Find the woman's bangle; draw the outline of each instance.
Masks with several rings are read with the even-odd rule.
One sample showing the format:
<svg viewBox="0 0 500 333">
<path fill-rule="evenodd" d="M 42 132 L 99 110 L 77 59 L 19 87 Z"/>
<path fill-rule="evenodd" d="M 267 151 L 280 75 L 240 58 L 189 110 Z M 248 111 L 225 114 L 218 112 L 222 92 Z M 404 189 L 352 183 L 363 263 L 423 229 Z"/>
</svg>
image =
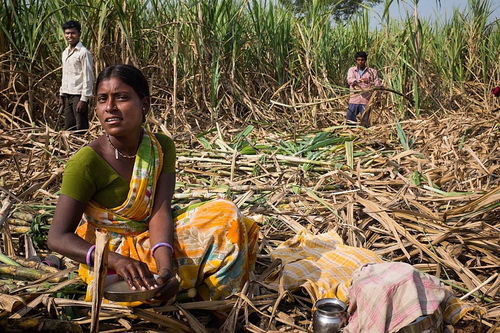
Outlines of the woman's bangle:
<svg viewBox="0 0 500 333">
<path fill-rule="evenodd" d="M 169 247 L 172 252 L 173 255 L 174 250 L 172 245 L 169 243 L 165 242 L 161 242 L 156 244 L 152 247 L 152 256 L 154 256 L 154 252 L 160 247 Z"/>
<path fill-rule="evenodd" d="M 88 250 L 87 254 L 86 255 L 86 263 L 88 267 L 89 265 L 89 268 L 92 264 L 92 253 L 95 249 L 96 245 L 92 245 Z"/>
</svg>

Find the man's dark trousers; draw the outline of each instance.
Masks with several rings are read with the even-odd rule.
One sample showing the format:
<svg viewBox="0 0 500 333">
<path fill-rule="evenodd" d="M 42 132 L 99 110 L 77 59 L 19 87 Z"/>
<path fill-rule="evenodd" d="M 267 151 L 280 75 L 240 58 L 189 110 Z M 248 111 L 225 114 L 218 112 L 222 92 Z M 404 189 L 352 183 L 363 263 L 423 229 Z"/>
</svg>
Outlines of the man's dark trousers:
<svg viewBox="0 0 500 333">
<path fill-rule="evenodd" d="M 351 104 L 351 102 L 348 106 L 348 109 L 346 114 L 346 118 L 348 122 L 348 123 L 352 124 L 357 122 L 357 115 L 361 116 L 365 110 L 366 106 L 365 104 Z"/>
<path fill-rule="evenodd" d="M 77 112 L 77 106 L 80 100 L 81 96 L 79 95 L 74 95 L 64 94 L 63 96 L 64 102 L 65 130 L 85 130 L 89 128 L 88 119 L 88 103 L 85 103 L 85 105 L 81 112 Z"/>
</svg>

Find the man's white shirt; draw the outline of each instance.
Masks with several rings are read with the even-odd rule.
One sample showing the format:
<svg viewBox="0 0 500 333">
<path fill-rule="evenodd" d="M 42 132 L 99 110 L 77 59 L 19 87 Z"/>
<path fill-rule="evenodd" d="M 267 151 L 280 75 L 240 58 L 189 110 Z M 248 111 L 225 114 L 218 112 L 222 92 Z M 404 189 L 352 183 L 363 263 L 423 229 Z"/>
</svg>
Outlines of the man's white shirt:
<svg viewBox="0 0 500 333">
<path fill-rule="evenodd" d="M 60 94 L 81 95 L 80 101 L 88 101 L 92 94 L 94 80 L 93 65 L 93 60 L 92 55 L 88 49 L 84 47 L 80 41 L 71 51 L 69 46 L 63 51 L 62 58 L 62 84 L 60 88 Z"/>
</svg>

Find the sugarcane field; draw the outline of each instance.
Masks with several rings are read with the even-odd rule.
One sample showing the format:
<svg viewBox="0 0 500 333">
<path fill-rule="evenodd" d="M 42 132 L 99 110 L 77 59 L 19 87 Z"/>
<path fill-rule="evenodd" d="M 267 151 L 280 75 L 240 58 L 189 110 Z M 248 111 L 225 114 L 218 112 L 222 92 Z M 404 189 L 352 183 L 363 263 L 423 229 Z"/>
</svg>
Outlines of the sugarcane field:
<svg viewBox="0 0 500 333">
<path fill-rule="evenodd" d="M 2 0 L 0 10 L 0 332 L 180 332 L 441 333 L 500 333 L 500 5 L 491 0 L 185 0 L 173 1 L 151 0 Z"/>
</svg>

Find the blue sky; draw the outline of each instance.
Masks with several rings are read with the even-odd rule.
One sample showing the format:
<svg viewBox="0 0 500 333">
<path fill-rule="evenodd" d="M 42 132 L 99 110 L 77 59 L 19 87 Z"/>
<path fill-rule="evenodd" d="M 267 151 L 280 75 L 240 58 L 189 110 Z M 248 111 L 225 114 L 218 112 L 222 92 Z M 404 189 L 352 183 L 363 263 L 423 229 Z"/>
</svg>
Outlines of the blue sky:
<svg viewBox="0 0 500 333">
<path fill-rule="evenodd" d="M 467 6 L 468 0 L 441 0 L 441 6 L 437 5 L 436 0 L 420 0 L 418 6 L 419 15 L 423 18 L 427 18 L 433 20 L 438 16 L 441 18 L 450 18 L 455 8 L 463 11 Z M 395 18 L 406 17 L 406 14 L 409 10 L 411 16 L 413 12 L 413 8 L 411 4 L 414 1 L 400 1 L 400 5 L 398 6 L 397 1 L 395 0 L 390 9 L 390 14 L 391 18 Z M 489 20 L 490 22 L 500 18 L 500 3 L 495 0 L 491 0 L 491 8 L 493 12 Z M 375 24 L 378 22 L 378 16 L 383 14 L 384 5 L 383 3 L 373 8 L 374 12 L 371 16 Z"/>
</svg>

